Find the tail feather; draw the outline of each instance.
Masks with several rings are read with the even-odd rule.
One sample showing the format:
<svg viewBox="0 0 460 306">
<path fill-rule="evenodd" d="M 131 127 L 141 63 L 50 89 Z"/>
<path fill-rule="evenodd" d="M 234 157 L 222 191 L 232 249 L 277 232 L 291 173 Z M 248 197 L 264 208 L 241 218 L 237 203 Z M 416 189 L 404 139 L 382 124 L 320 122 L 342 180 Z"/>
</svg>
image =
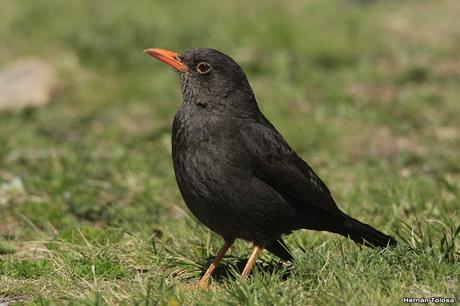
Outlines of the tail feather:
<svg viewBox="0 0 460 306">
<path fill-rule="evenodd" d="M 387 247 L 396 246 L 397 242 L 395 238 L 391 236 L 385 234 L 375 229 L 369 225 L 361 222 L 348 216 L 347 215 L 343 225 L 343 230 L 338 233 L 342 235 L 348 237 L 357 243 L 376 248 L 377 247 Z"/>
<path fill-rule="evenodd" d="M 279 238 L 274 240 L 267 244 L 265 247 L 268 251 L 274 254 L 279 257 L 283 260 L 292 262 L 294 258 L 293 257 L 288 247 L 282 239 L 281 237 Z"/>
</svg>

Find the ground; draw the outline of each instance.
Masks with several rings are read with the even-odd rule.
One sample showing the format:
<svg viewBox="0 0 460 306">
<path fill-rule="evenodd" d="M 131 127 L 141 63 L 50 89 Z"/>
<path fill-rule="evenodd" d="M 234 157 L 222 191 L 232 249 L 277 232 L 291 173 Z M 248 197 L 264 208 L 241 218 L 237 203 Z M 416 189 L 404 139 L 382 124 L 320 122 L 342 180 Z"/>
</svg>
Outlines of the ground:
<svg viewBox="0 0 460 306">
<path fill-rule="evenodd" d="M 268 305 L 401 304 L 403 297 L 460 297 L 460 119 L 460 2 L 456 0 L 396 1 L 241 1 L 99 1 L 7 0 L 0 3 L 0 67 L 22 58 L 38 57 L 48 61 L 58 70 L 60 83 L 51 104 L 43 108 L 0 113 L 0 303 L 63 304 Z M 194 47 L 213 47 L 231 55 L 246 71 L 262 111 L 329 186 L 340 207 L 349 214 L 399 239 L 400 247 L 382 251 L 362 248 L 334 234 L 300 231 L 286 238 L 296 258 L 294 265 L 284 264 L 265 252 L 247 283 L 238 277 L 252 246 L 239 241 L 223 262 L 208 291 L 190 290 L 217 252 L 223 240 L 195 221 L 182 201 L 173 176 L 170 147 L 171 121 L 182 100 L 176 73 L 141 52 L 151 46 L 179 51 Z"/>
</svg>

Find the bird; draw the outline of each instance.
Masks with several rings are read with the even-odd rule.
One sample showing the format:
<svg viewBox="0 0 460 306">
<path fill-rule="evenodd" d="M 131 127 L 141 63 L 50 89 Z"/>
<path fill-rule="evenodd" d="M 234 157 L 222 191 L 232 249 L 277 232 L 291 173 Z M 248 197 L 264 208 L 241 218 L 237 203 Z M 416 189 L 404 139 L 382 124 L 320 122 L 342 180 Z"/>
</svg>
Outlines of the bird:
<svg viewBox="0 0 460 306">
<path fill-rule="evenodd" d="M 190 49 L 181 53 L 157 48 L 151 48 L 143 51 L 174 68 L 180 74 L 183 102 L 176 114 L 172 126 L 172 157 L 175 176 L 179 190 L 186 205 L 195 217 L 208 228 L 222 237 L 224 242 L 217 255 L 197 284 L 201 288 L 207 288 L 212 274 L 236 239 L 241 239 L 253 244 L 254 248 L 242 272 L 243 279 L 247 279 L 258 256 L 264 249 L 286 261 L 293 261 L 293 255 L 281 237 L 300 229 L 332 232 L 349 238 L 359 244 L 376 248 L 383 248 L 397 245 L 397 240 L 348 215 L 338 207 L 329 189 L 314 171 L 294 150 L 260 110 L 254 94 L 245 73 L 238 63 L 229 56 L 217 50 L 209 48 Z"/>
</svg>

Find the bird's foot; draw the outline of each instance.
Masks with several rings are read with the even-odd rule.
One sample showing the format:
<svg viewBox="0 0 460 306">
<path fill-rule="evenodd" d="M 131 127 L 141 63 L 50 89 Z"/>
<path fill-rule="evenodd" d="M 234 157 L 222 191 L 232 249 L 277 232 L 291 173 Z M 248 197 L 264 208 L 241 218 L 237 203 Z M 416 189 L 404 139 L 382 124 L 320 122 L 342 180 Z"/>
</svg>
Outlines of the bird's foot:
<svg viewBox="0 0 460 306">
<path fill-rule="evenodd" d="M 209 280 L 207 279 L 200 279 L 196 285 L 196 288 L 199 289 L 204 290 L 208 289 L 209 285 Z"/>
<path fill-rule="evenodd" d="M 207 290 L 209 286 L 207 282 L 204 282 L 200 280 L 201 281 L 191 283 L 181 284 L 178 289 L 182 291 L 191 292 L 189 291 L 203 290 Z"/>
</svg>

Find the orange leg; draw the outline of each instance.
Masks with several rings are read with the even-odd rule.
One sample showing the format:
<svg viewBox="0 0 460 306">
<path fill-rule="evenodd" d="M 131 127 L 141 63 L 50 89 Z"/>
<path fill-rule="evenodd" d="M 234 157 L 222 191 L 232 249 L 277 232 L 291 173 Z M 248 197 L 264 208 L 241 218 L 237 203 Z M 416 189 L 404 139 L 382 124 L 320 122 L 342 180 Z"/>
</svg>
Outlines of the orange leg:
<svg viewBox="0 0 460 306">
<path fill-rule="evenodd" d="M 242 273 L 242 277 L 245 279 L 247 279 L 249 275 L 258 256 L 264 248 L 256 245 L 249 259 L 248 260 L 246 265 Z"/>
<path fill-rule="evenodd" d="M 199 281 L 197 286 L 203 289 L 209 288 L 208 287 L 209 279 L 214 271 L 215 271 L 220 262 L 223 258 L 229 249 L 233 244 L 234 243 L 234 239 L 230 240 L 226 240 L 224 245 L 222 246 L 213 262 L 211 264 L 203 276 Z"/>
</svg>

